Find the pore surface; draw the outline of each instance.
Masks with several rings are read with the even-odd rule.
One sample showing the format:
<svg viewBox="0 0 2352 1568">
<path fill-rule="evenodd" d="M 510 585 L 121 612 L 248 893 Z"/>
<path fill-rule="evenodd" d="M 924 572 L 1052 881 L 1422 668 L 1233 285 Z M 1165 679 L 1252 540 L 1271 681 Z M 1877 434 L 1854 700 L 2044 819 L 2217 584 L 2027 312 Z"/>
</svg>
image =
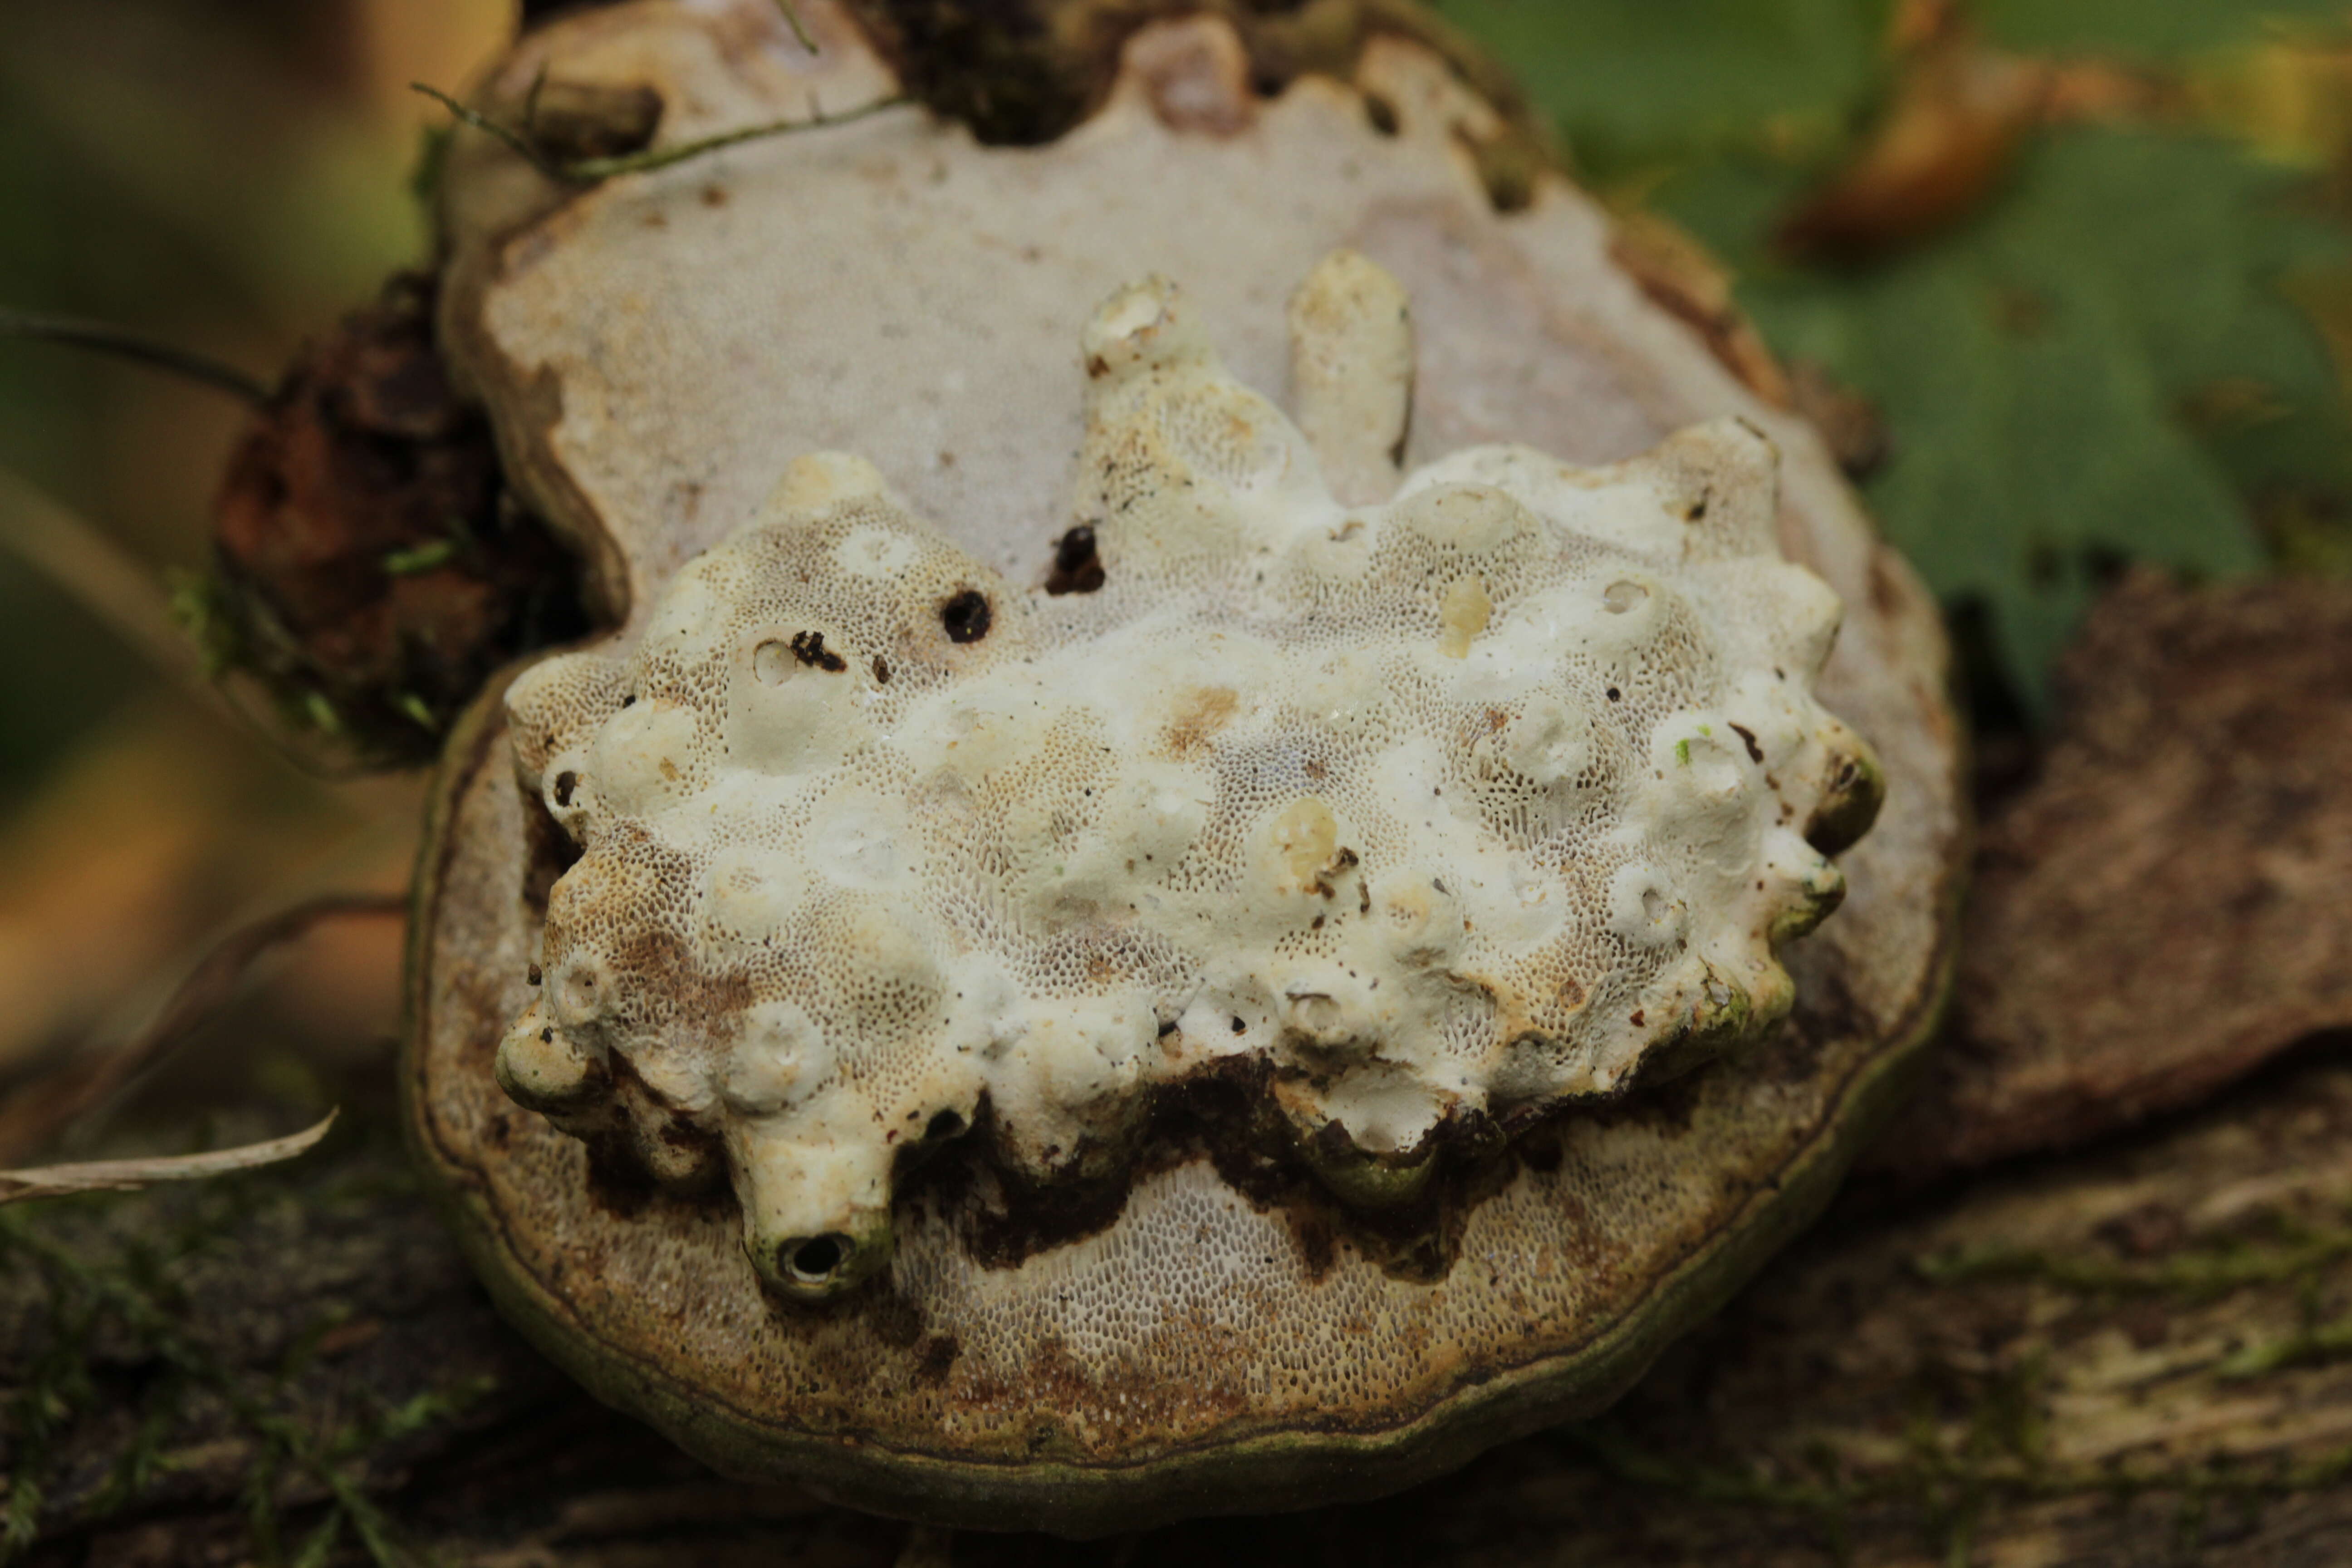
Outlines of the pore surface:
<svg viewBox="0 0 2352 1568">
<path fill-rule="evenodd" d="M 1401 289 L 1361 258 L 1337 256 L 1308 278 L 1291 310 L 1299 424 L 1227 376 L 1175 288 L 1156 279 L 1114 295 L 1086 331 L 1087 422 L 1073 520 L 1043 589 L 1017 587 L 910 513 L 870 464 L 840 453 L 802 458 L 761 514 L 672 578 L 630 652 L 556 658 L 519 679 L 508 700 L 522 780 L 581 852 L 551 892 L 532 1001 L 499 1049 L 508 1092 L 580 1135 L 617 1141 L 665 1184 L 731 1179 L 753 1268 L 788 1297 L 849 1289 L 888 1257 L 893 1176 L 908 1147 L 971 1133 L 1020 1182 L 1116 1176 L 1133 1156 L 1156 1086 L 1237 1068 L 1302 1159 L 1346 1205 L 1394 1204 L 1430 1180 L 1447 1131 L 1501 1137 L 1567 1102 L 1696 1066 L 1773 1027 L 1792 1000 L 1777 949 L 1829 913 L 1843 889 L 1830 856 L 1867 827 L 1879 790 L 1869 750 L 1811 695 L 1839 618 L 1835 595 L 1775 549 L 1776 453 L 1738 420 L 1703 425 L 1625 464 L 1578 469 L 1522 447 L 1473 447 L 1398 478 L 1412 359 Z"/>
</svg>

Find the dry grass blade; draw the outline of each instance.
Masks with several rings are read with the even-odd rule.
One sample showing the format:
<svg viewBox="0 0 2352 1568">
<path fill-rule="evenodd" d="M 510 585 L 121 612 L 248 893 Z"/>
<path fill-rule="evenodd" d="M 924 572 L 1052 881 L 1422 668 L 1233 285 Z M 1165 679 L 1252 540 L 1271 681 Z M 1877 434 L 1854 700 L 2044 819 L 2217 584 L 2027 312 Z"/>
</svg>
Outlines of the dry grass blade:
<svg viewBox="0 0 2352 1568">
<path fill-rule="evenodd" d="M 394 894 L 339 894 L 310 900 L 234 931 L 207 952 L 147 1026 L 119 1048 L 27 1083 L 0 1102 L 0 1159 L 21 1158 L 79 1116 L 96 1107 L 187 1037 L 230 1000 L 251 967 L 272 951 L 332 919 L 395 917 L 405 910 L 404 896 Z"/>
<path fill-rule="evenodd" d="M 310 1150 L 327 1134 L 340 1112 L 333 1110 L 304 1131 L 278 1139 L 199 1154 L 91 1162 L 14 1171 L 0 1171 L 0 1205 L 31 1199 L 91 1192 L 134 1190 L 157 1182 L 207 1179 L 290 1160 Z"/>
<path fill-rule="evenodd" d="M 236 367 L 195 352 L 110 323 L 0 308 L 0 337 L 49 342 L 104 353 L 173 374 L 230 394 L 256 405 L 265 402 L 270 394 L 268 383 Z"/>
<path fill-rule="evenodd" d="M 215 681 L 198 637 L 183 626 L 159 574 L 86 519 L 17 475 L 0 468 L 0 551 L 15 554 L 145 658 L 149 664 L 204 708 L 265 743 L 272 755 L 313 779 L 341 782 L 369 771 L 363 763 L 343 762 L 323 755 L 299 733 L 285 734 L 235 696 L 236 671 Z"/>
<path fill-rule="evenodd" d="M 177 626 L 157 574 L 80 516 L 15 474 L 0 468 L 0 545 L 38 571 L 179 686 L 207 705 L 226 711 L 226 700 L 205 675 L 196 646 Z"/>
</svg>

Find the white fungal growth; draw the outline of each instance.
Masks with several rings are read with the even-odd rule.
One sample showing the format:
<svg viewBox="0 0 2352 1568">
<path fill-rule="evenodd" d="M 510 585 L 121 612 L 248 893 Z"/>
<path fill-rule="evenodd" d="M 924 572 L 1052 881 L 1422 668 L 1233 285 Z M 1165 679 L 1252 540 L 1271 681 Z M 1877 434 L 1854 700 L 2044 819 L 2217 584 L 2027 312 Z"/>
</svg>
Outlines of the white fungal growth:
<svg viewBox="0 0 2352 1568">
<path fill-rule="evenodd" d="M 1792 1000 L 1776 949 L 1833 908 L 1843 886 L 1827 856 L 1866 826 L 1878 790 L 1867 748 L 1810 695 L 1840 614 L 1830 590 L 1775 552 L 1776 453 L 1737 420 L 1690 429 L 1632 462 L 1583 470 L 1520 447 L 1477 447 L 1397 479 L 1412 356 L 1401 288 L 1360 257 L 1319 268 L 1292 307 L 1300 425 L 1227 376 L 1175 287 L 1156 278 L 1115 294 L 1084 332 L 1087 420 L 1074 526 L 1043 589 L 1007 583 L 908 512 L 871 465 L 841 453 L 797 460 L 765 510 L 671 581 L 632 649 L 553 658 L 520 679 L 508 700 L 522 779 L 581 852 L 550 895 L 537 995 L 499 1051 L 509 1092 L 585 1136 L 623 1137 L 659 1179 L 732 1178 L 754 1266 L 788 1296 L 841 1290 L 887 1258 L 892 1173 L 905 1147 L 979 1126 L 1003 1168 L 1028 1183 L 1119 1170 L 1154 1087 L 1249 1058 L 1307 1163 L 1347 1203 L 1393 1203 L 1418 1189 L 1450 1129 L 1511 1129 L 1558 1105 L 1696 1065 L 1769 1028 Z"/>
</svg>

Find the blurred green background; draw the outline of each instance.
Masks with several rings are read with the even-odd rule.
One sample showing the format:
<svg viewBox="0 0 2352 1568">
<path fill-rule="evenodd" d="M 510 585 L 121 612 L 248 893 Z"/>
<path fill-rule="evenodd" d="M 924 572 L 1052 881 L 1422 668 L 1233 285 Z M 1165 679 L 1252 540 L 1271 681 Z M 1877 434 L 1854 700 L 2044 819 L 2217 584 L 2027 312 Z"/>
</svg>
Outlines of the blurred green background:
<svg viewBox="0 0 2352 1568">
<path fill-rule="evenodd" d="M 1593 187 L 1616 206 L 1656 209 L 1694 233 L 1737 278 L 1737 298 L 1814 398 L 1858 393 L 1874 426 L 1860 479 L 1884 526 L 1963 619 L 1981 718 L 2046 718 L 2048 666 L 2102 578 L 2137 559 L 2212 576 L 2281 567 L 2342 573 L 2352 466 L 2339 352 L 2352 345 L 2351 7 L 2287 0 L 1442 0 L 1441 9 L 1514 62 Z"/>
<path fill-rule="evenodd" d="M 193 348 L 265 377 L 425 247 L 425 224 L 407 184 L 423 131 L 439 113 L 406 89 L 413 79 L 461 82 L 510 29 L 508 0 L 0 0 L 0 306 L 95 318 Z M 223 926 L 327 888 L 395 888 L 404 882 L 418 814 L 413 781 L 322 782 L 293 769 L 145 655 L 138 639 L 0 548 L 0 1083 L 127 1035 Z M 49 344 L 0 342 L 0 543 L 54 532 L 50 499 L 133 566 L 132 583 L 203 564 L 211 498 L 247 410 L 237 399 L 168 375 Z M 305 1079 L 321 1050 L 369 1048 L 393 1023 L 398 921 L 341 922 L 310 940 L 299 970 L 231 1025 L 241 1077 L 260 1079 L 292 1116 L 335 1097 Z"/>
<path fill-rule="evenodd" d="M 1789 369 L 1788 397 L 1822 418 L 1887 529 L 1941 592 L 1965 635 L 1979 716 L 2017 729 L 2047 721 L 2050 662 L 2100 581 L 2135 560 L 2202 575 L 2352 568 L 2352 457 L 2343 374 L 2352 346 L 2352 7 L 2275 0 L 1439 0 L 1439 8 L 1516 68 L 1590 186 L 1622 214 L 1664 213 L 1711 254 Z M 507 0 L 0 0 L 0 305 L 112 321 L 268 375 L 425 244 L 408 175 L 437 109 L 406 90 L 412 79 L 459 87 L 512 25 Z M 416 821 L 414 781 L 327 784 L 292 771 L 16 553 L 0 549 L 0 1079 L 136 1015 L 152 981 L 224 921 L 321 887 L 399 886 Z M 147 575 L 201 565 L 208 503 L 244 409 L 215 391 L 54 346 L 0 342 L 0 523 L 29 529 L 26 490 L 52 499 Z M 389 1017 L 394 932 L 331 934 L 284 1005 L 302 1026 L 381 1032 Z"/>
</svg>

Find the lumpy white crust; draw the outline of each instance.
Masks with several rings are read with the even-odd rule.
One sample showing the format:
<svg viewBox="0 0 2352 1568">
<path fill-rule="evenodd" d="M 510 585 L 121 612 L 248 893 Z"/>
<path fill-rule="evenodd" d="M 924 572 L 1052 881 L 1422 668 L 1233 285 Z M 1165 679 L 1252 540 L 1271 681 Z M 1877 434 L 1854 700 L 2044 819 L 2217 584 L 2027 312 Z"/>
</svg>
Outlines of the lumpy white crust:
<svg viewBox="0 0 2352 1568">
<path fill-rule="evenodd" d="M 1511 1129 L 1565 1103 L 1696 1066 L 1774 1026 L 1793 999 L 1776 950 L 1833 909 L 1843 883 L 1828 855 L 1868 822 L 1877 773 L 1864 744 L 1811 695 L 1840 616 L 1832 592 L 1776 551 L 1776 452 L 1739 420 L 1696 426 L 1628 463 L 1579 469 L 1523 447 L 1477 447 L 1398 478 L 1413 356 L 1402 289 L 1361 257 L 1341 254 L 1307 279 L 1290 310 L 1297 422 L 1228 376 L 1174 285 L 1150 279 L 1106 300 L 1082 339 L 1088 397 L 1074 513 L 1044 586 L 1013 584 L 910 513 L 871 464 L 842 453 L 802 458 L 759 515 L 672 578 L 630 650 L 551 658 L 520 679 L 508 698 L 520 776 L 580 852 L 550 895 L 535 998 L 499 1048 L 508 1092 L 581 1135 L 619 1140 L 660 1181 L 732 1180 L 753 1267 L 789 1297 L 847 1289 L 887 1257 L 892 1175 L 907 1146 L 978 1128 L 1006 1171 L 1026 1184 L 1118 1173 L 1135 1150 L 1153 1086 L 1245 1062 L 1308 1163 L 1345 1203 L 1395 1203 L 1427 1181 L 1448 1128 Z"/>
</svg>

